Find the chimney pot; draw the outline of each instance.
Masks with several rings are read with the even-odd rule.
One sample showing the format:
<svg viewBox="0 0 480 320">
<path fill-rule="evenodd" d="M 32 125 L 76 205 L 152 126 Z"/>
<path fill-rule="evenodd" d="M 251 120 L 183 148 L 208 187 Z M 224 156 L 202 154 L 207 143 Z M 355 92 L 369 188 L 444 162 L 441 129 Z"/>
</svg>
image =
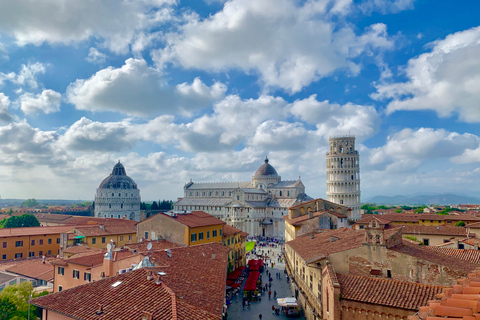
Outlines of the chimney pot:
<svg viewBox="0 0 480 320">
<path fill-rule="evenodd" d="M 212 253 L 212 259 L 215 259 L 215 253 Z"/>
</svg>

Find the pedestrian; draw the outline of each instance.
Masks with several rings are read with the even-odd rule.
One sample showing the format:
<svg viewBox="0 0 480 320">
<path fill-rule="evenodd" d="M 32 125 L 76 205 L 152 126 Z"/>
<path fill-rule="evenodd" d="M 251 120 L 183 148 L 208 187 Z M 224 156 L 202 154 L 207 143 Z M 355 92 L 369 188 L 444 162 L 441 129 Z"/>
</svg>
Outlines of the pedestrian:
<svg viewBox="0 0 480 320">
<path fill-rule="evenodd" d="M 271 291 L 269 291 L 268 293 L 269 301 L 271 297 Z"/>
<path fill-rule="evenodd" d="M 248 301 L 248 308 L 250 311 L 251 307 L 251 303 L 249 299 Z"/>
<path fill-rule="evenodd" d="M 262 314 L 259 314 L 259 319 L 261 320 L 262 318 Z"/>
<path fill-rule="evenodd" d="M 275 307 L 276 306 L 272 305 L 272 314 L 275 314 Z"/>
<path fill-rule="evenodd" d="M 245 300 L 243 300 L 242 303 L 242 308 L 244 311 L 245 305 Z"/>
<path fill-rule="evenodd" d="M 276 298 L 277 294 L 276 290 L 274 290 L 274 298 Z"/>
</svg>

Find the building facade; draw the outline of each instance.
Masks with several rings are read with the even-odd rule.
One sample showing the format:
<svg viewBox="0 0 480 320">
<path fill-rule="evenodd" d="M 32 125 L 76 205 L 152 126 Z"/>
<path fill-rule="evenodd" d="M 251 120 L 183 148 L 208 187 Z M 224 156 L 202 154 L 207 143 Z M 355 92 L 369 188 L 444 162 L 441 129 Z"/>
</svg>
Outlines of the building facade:
<svg viewBox="0 0 480 320">
<path fill-rule="evenodd" d="M 340 136 L 338 137 L 333 137 L 329 139 L 330 145 L 330 150 L 326 156 L 326 170 L 327 192 L 327 200 L 332 202 L 352 208 L 350 219 L 355 220 L 360 219 L 361 215 L 360 188 L 360 180 L 359 157 L 358 151 L 355 150 L 355 136 Z"/>
<path fill-rule="evenodd" d="M 141 200 L 140 195 L 140 191 L 133 179 L 127 176 L 124 166 L 119 161 L 114 167 L 111 174 L 102 181 L 96 192 L 94 213 L 96 217 L 121 218 L 126 217 L 131 220 L 140 221 L 140 204 Z"/>
<path fill-rule="evenodd" d="M 191 181 L 184 186 L 184 196 L 175 205 L 175 211 L 182 211 L 202 210 L 224 221 L 229 225 L 248 233 L 253 236 L 263 236 L 284 238 L 285 224 L 282 217 L 288 213 L 288 208 L 301 202 L 312 200 L 305 192 L 305 187 L 300 180 L 282 181 L 273 166 L 269 164 L 269 159 L 265 158 L 264 164 L 260 166 L 250 181 L 244 182 L 230 182 L 196 183 Z"/>
</svg>

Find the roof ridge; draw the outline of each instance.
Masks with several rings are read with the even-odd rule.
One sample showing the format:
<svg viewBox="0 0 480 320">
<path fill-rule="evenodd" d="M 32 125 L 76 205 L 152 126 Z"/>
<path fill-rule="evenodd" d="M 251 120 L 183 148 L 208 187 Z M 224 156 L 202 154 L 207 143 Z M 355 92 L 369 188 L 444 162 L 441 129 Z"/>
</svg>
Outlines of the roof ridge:
<svg viewBox="0 0 480 320">
<path fill-rule="evenodd" d="M 398 280 L 391 279 L 377 278 L 365 276 L 350 274 L 348 274 L 336 273 L 336 276 L 340 275 L 340 277 L 350 277 L 360 279 L 365 279 L 366 281 L 387 282 L 404 284 L 417 286 L 422 287 L 439 287 L 444 288 L 444 286 L 419 283 L 410 282 Z"/>
</svg>

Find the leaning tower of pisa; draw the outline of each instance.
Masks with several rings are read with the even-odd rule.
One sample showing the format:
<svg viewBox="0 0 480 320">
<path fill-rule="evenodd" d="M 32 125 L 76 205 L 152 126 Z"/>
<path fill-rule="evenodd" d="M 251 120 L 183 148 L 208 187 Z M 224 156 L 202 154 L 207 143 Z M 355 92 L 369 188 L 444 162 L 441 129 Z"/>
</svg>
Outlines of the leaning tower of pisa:
<svg viewBox="0 0 480 320">
<path fill-rule="evenodd" d="M 361 218 L 360 187 L 359 155 L 355 148 L 355 136 L 334 136 L 329 139 L 330 149 L 326 156 L 326 167 L 327 195 L 327 200 L 339 204 L 352 208 L 352 214 L 349 218 L 353 220 L 357 220 Z"/>
</svg>

